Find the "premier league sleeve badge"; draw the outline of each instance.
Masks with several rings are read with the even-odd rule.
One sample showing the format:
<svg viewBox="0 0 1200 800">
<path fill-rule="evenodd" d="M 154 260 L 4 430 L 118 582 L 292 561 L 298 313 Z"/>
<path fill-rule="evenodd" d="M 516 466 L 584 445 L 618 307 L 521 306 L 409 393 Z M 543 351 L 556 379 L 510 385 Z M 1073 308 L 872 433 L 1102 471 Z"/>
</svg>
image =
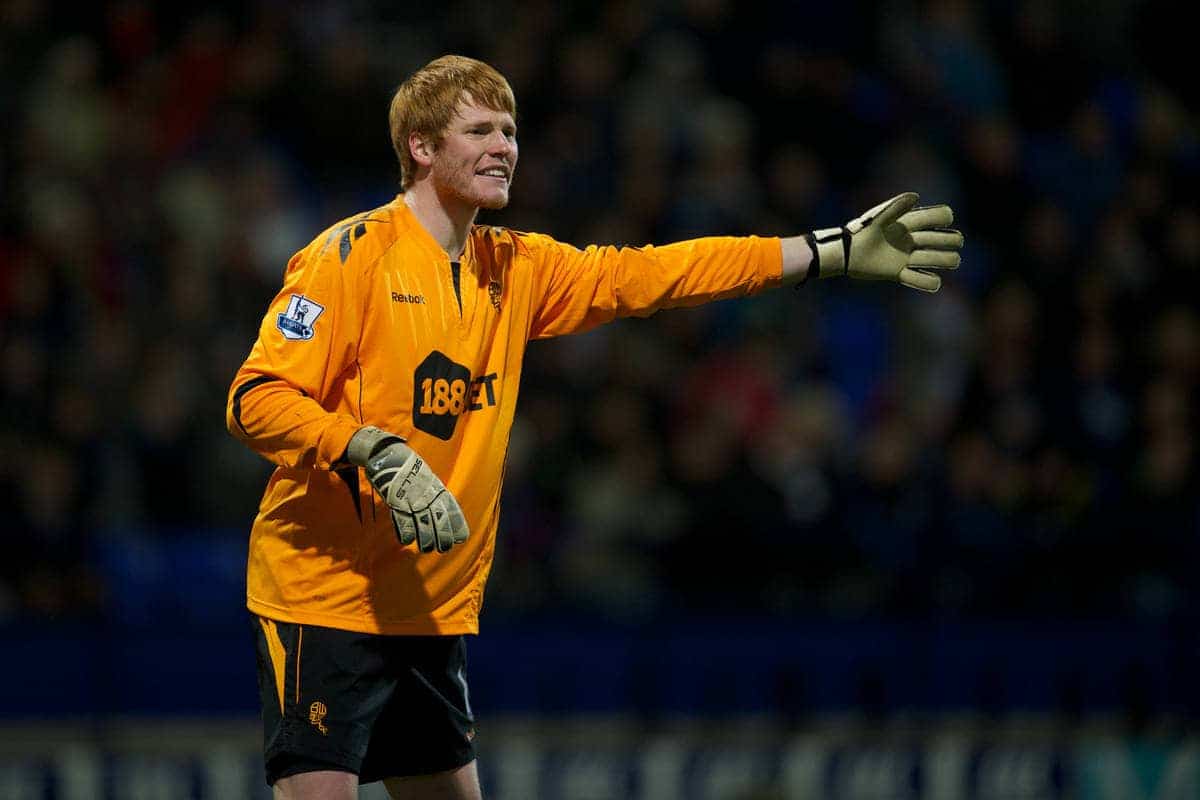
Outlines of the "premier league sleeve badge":
<svg viewBox="0 0 1200 800">
<path fill-rule="evenodd" d="M 295 340 L 310 340 L 314 334 L 314 324 L 325 309 L 322 305 L 302 295 L 292 294 L 287 310 L 277 315 L 277 327 L 286 339 Z"/>
</svg>

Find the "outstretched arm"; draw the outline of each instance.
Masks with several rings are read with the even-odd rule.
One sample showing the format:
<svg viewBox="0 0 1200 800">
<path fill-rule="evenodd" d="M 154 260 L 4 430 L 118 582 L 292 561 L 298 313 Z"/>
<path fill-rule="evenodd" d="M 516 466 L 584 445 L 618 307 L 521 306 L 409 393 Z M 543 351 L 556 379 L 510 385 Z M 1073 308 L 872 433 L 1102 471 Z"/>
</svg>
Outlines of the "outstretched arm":
<svg viewBox="0 0 1200 800">
<path fill-rule="evenodd" d="M 750 295 L 779 285 L 841 275 L 870 280 L 890 280 L 928 292 L 938 291 L 942 281 L 934 271 L 957 268 L 963 235 L 950 227 L 954 215 L 946 205 L 917 208 L 918 194 L 904 193 L 886 201 L 841 226 L 781 239 L 754 237 L 705 237 L 660 246 L 576 248 L 539 234 L 512 234 L 518 246 L 536 262 L 534 302 L 529 338 L 536 339 L 581 332 L 618 317 L 650 314 L 662 308 L 696 305 L 720 299 Z"/>
</svg>

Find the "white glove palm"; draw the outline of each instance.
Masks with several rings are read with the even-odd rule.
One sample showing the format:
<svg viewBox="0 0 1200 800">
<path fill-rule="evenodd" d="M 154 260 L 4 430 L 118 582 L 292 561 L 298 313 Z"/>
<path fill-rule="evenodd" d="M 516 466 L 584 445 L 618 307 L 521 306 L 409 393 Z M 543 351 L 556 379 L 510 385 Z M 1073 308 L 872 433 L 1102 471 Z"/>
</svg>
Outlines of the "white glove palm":
<svg viewBox="0 0 1200 800">
<path fill-rule="evenodd" d="M 926 292 L 937 292 L 941 285 L 941 278 L 929 271 L 955 269 L 960 265 L 963 236 L 959 231 L 949 228 L 954 218 L 950 206 L 940 205 L 917 208 L 918 194 L 910 192 L 898 195 L 878 205 L 841 227 L 812 231 L 809 241 L 813 249 L 816 272 L 822 278 L 843 275 L 866 280 L 891 280 Z"/>
<path fill-rule="evenodd" d="M 445 552 L 468 538 L 469 528 L 458 502 L 418 454 L 406 445 L 403 439 L 378 428 L 368 426 L 361 429 L 351 438 L 347 448 L 347 456 L 351 463 L 364 467 L 368 478 L 390 508 L 395 531 L 402 545 L 408 545 L 416 541 L 421 552 Z"/>
</svg>

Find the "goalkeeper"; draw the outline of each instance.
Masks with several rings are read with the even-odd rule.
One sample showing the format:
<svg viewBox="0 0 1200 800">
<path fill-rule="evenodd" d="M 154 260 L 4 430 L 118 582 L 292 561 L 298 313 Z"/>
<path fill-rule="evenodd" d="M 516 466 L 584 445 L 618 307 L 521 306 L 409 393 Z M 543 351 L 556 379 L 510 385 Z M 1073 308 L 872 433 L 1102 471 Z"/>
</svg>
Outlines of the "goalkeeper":
<svg viewBox="0 0 1200 800">
<path fill-rule="evenodd" d="M 251 530 L 246 596 L 257 638 L 266 774 L 277 798 L 354 798 L 359 784 L 382 780 L 393 798 L 479 798 L 472 711 L 466 682 L 464 636 L 477 633 L 481 602 L 494 551 L 504 465 L 527 341 L 585 331 L 616 318 L 754 294 L 774 287 L 836 277 L 894 281 L 921 291 L 938 291 L 941 271 L 957 268 L 962 240 L 947 206 L 918 207 L 915 193 L 899 194 L 845 224 L 787 238 L 713 237 L 648 247 L 572 247 L 548 236 L 474 224 L 478 210 L 505 207 L 518 158 L 515 100 L 508 82 L 490 66 L 466 57 L 444 56 L 419 69 L 395 91 L 388 120 L 401 171 L 401 191 L 391 202 L 334 224 L 293 256 L 228 397 L 227 425 L 231 433 L 275 464 Z"/>
</svg>

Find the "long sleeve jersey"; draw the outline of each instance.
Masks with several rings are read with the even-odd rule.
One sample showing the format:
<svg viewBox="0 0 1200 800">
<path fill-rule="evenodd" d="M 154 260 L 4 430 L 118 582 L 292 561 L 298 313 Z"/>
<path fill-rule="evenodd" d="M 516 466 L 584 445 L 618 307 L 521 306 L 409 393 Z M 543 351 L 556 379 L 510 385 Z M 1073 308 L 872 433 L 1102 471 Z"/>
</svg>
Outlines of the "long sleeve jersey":
<svg viewBox="0 0 1200 800">
<path fill-rule="evenodd" d="M 389 205 L 340 221 L 289 260 L 282 288 L 267 310 L 254 345 L 231 385 L 226 414 L 229 432 L 275 464 L 250 533 L 246 606 L 265 618 L 371 633 L 420 635 L 476 633 L 483 592 L 493 559 L 505 461 L 527 341 L 584 331 L 620 316 L 646 316 L 660 309 L 755 293 L 781 282 L 781 253 L 778 239 L 751 237 L 701 238 L 658 247 L 574 247 L 543 235 L 475 225 L 459 264 L 454 264 L 398 196 Z M 459 501 L 471 530 L 468 540 L 445 553 L 425 553 L 399 544 L 388 509 L 360 470 L 342 461 L 350 436 L 367 423 L 404 437 Z"/>
</svg>

